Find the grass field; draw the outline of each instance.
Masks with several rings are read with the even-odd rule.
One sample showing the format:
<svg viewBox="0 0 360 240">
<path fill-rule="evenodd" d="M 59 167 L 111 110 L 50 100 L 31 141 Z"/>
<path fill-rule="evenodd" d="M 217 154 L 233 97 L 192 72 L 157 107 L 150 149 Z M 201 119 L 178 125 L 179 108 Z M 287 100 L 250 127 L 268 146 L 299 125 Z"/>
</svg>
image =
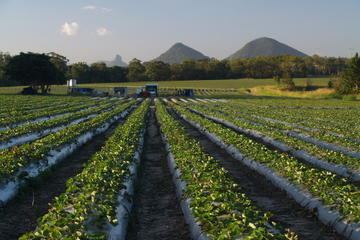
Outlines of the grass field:
<svg viewBox="0 0 360 240">
<path fill-rule="evenodd" d="M 211 80 L 205 80 L 183 81 L 167 81 L 157 82 L 160 87 L 190 88 L 218 88 L 222 89 L 227 88 L 239 89 L 270 85 L 275 85 L 275 81 L 272 79 L 251 79 L 246 78 L 242 79 L 233 79 Z M 296 86 L 305 86 L 306 81 L 309 79 L 311 80 L 314 86 L 322 87 L 327 85 L 329 78 L 298 78 L 294 79 Z M 110 87 L 115 86 L 143 86 L 150 82 L 132 82 L 128 83 L 119 83 L 87 84 L 81 85 L 84 86 L 94 87 L 101 86 L 106 86 Z"/>
<path fill-rule="evenodd" d="M 262 86 L 275 85 L 274 79 L 251 79 L 245 78 L 243 79 L 234 79 L 212 80 L 205 80 L 183 81 L 167 81 L 157 82 L 160 87 L 179 88 L 207 88 L 230 89 L 244 89 L 257 87 Z M 81 84 L 78 86 L 85 87 L 89 87 L 102 89 L 104 88 L 120 86 L 125 86 L 136 87 L 143 86 L 149 82 L 126 82 L 122 83 L 108 83 L 86 84 Z M 326 86 L 330 78 L 309 78 L 314 86 L 321 87 Z M 23 87 L 4 87 L 0 89 L 0 93 L 14 93 L 18 92 Z M 52 89 L 52 93 L 61 94 L 66 92 L 66 86 L 54 86 Z M 294 80 L 297 86 L 304 86 L 308 78 L 296 78 Z"/>
<path fill-rule="evenodd" d="M 294 80 L 297 87 L 301 87 L 305 86 L 307 81 L 311 80 L 314 91 L 305 91 L 301 90 L 297 91 L 284 91 L 276 87 L 276 82 L 272 79 L 251 79 L 245 78 L 243 79 L 231 79 L 209 80 L 176 81 L 165 81 L 157 82 L 161 88 L 182 88 L 205 89 L 234 89 L 241 90 L 236 93 L 225 93 L 227 95 L 221 96 L 223 93 L 217 93 L 215 97 L 237 98 L 241 94 L 249 95 L 249 93 L 245 90 L 251 89 L 250 95 L 260 96 L 269 96 L 297 98 L 330 98 L 334 96 L 334 91 L 330 89 L 326 88 L 329 80 L 329 78 L 295 78 Z M 85 87 L 94 88 L 106 92 L 111 92 L 111 87 L 123 86 L 130 87 L 129 92 L 130 94 L 135 92 L 135 88 L 141 87 L 150 82 L 125 82 L 121 83 L 107 83 L 85 84 L 79 84 L 78 87 Z M 0 87 L 0 94 L 15 94 L 20 92 L 23 86 L 19 86 L 15 87 Z M 54 94 L 58 94 L 62 95 L 67 93 L 67 87 L 64 85 L 52 86 L 51 93 Z M 360 99 L 360 95 L 354 98 Z"/>
</svg>

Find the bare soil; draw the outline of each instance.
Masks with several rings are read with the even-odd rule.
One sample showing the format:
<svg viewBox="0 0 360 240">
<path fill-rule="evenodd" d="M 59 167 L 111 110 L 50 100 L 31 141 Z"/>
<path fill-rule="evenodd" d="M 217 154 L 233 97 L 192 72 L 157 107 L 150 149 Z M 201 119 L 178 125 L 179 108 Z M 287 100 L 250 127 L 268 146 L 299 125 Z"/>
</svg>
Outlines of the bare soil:
<svg viewBox="0 0 360 240">
<path fill-rule="evenodd" d="M 91 158 L 94 153 L 100 150 L 104 143 L 112 134 L 116 128 L 124 122 L 124 120 L 118 120 L 110 126 L 108 130 L 101 134 L 96 136 L 78 149 L 45 174 L 32 181 L 19 193 L 17 197 L 13 199 L 0 209 L 0 239 L 13 240 L 17 239 L 24 234 L 35 229 L 37 225 L 37 219 L 47 213 L 49 207 L 49 203 L 53 202 L 54 198 L 62 193 L 66 191 L 66 181 L 82 171 L 84 163 Z"/>
<path fill-rule="evenodd" d="M 230 176 L 237 182 L 244 192 L 254 203 L 258 208 L 264 212 L 270 211 L 273 215 L 272 220 L 278 223 L 282 226 L 290 229 L 298 234 L 300 240 L 339 240 L 346 239 L 337 234 L 333 229 L 321 223 L 314 214 L 304 209 L 295 201 L 287 196 L 287 194 L 283 191 L 274 186 L 271 182 L 266 180 L 265 177 L 250 169 L 235 159 L 223 149 L 211 141 L 199 131 L 181 119 L 172 111 L 173 116 L 177 117 L 189 134 L 200 142 L 203 147 L 205 152 L 219 160 L 221 165 L 228 171 Z"/>
<path fill-rule="evenodd" d="M 152 107 L 147 127 L 145 138 L 145 145 L 139 177 L 138 188 L 135 194 L 133 212 L 129 227 L 127 240 L 152 240 L 156 239 L 167 240 L 184 240 L 191 239 L 188 226 L 185 222 L 184 217 L 179 204 L 179 201 L 176 196 L 175 187 L 172 181 L 171 174 L 168 168 L 166 160 L 166 152 L 161 138 L 159 129 L 154 114 L 154 108 Z"/>
</svg>

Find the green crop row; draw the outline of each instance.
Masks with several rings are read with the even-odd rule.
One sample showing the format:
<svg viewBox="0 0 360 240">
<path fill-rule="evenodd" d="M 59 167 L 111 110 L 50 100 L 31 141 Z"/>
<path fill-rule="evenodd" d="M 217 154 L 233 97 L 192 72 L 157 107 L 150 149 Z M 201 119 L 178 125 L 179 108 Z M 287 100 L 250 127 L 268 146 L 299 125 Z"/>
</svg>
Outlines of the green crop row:
<svg viewBox="0 0 360 240">
<path fill-rule="evenodd" d="M 65 104 L 73 101 L 78 102 L 87 101 L 91 99 L 87 97 L 58 96 L 33 96 L 11 95 L 0 95 L 0 101 L 2 104 L 0 107 L 0 117 L 4 113 L 11 114 L 15 114 L 20 113 L 24 111 L 30 111 L 34 109 L 38 109 L 42 108 L 51 107 L 51 106 Z"/>
<path fill-rule="evenodd" d="M 178 105 L 172 104 L 173 107 L 182 114 L 186 115 L 187 118 L 200 124 L 203 128 L 220 137 L 225 144 L 234 146 L 243 154 L 257 162 L 264 165 L 273 170 L 299 188 L 309 192 L 332 210 L 337 211 L 342 215 L 346 221 L 353 222 L 358 224 L 360 221 L 360 188 L 352 184 L 346 179 L 329 172 L 313 168 L 284 153 L 281 153 L 275 150 L 270 149 L 263 145 L 243 135 L 237 133 L 230 129 L 198 115 Z"/>
<path fill-rule="evenodd" d="M 248 117 L 244 117 L 242 114 L 238 114 L 232 111 L 225 108 L 213 107 L 209 105 L 201 104 L 203 105 L 192 104 L 194 105 L 187 105 L 202 112 L 228 121 L 232 123 L 241 128 L 254 130 L 259 132 L 266 136 L 270 137 L 278 141 L 285 143 L 291 147 L 296 150 L 301 150 L 305 151 L 314 156 L 318 158 L 328 162 L 337 164 L 342 165 L 350 169 L 356 170 L 360 170 L 360 164 L 359 159 L 343 154 L 343 153 L 323 148 L 318 146 L 296 138 L 291 137 L 285 133 L 281 132 L 276 123 L 266 121 L 255 118 Z M 258 124 L 252 124 L 243 120 L 241 118 L 253 121 Z"/>
<path fill-rule="evenodd" d="M 0 132 L 0 144 L 10 140 L 12 138 L 36 132 L 40 132 L 47 129 L 56 127 L 66 125 L 75 120 L 92 114 L 96 114 L 102 111 L 122 103 L 125 101 L 120 101 L 117 103 L 106 103 L 97 107 L 88 109 L 83 111 L 80 111 L 68 114 L 61 117 L 56 118 L 38 122 L 26 124 L 21 126 Z"/>
<path fill-rule="evenodd" d="M 137 149 L 139 141 L 140 133 L 145 128 L 145 115 L 148 109 L 149 102 L 145 101 L 129 117 L 124 124 L 116 129 L 114 133 L 106 142 L 102 149 L 98 152 L 89 160 L 81 173 L 72 178 L 67 181 L 67 188 L 65 192 L 56 198 L 54 203 L 52 203 L 48 213 L 39 219 L 39 224 L 34 231 L 20 237 L 20 240 L 60 239 L 65 240 L 83 239 L 102 240 L 106 239 L 106 225 L 109 224 L 117 225 L 119 220 L 116 217 L 116 208 L 119 203 L 117 199 L 120 191 L 127 188 L 124 183 L 130 176 L 129 166 L 133 163 L 134 155 Z"/>
<path fill-rule="evenodd" d="M 241 189 L 229 176 L 227 171 L 221 167 L 217 160 L 203 152 L 202 148 L 199 142 L 187 135 L 185 130 L 167 111 L 164 105 L 157 101 L 156 106 L 156 115 L 161 124 L 161 130 L 166 138 L 177 165 L 181 172 L 181 180 L 188 184 L 184 194 L 185 197 L 191 199 L 191 204 L 192 213 L 201 227 L 211 239 L 233 239 L 241 235 L 245 239 L 295 239 L 293 233 L 279 234 L 271 232 L 267 226 L 271 213 L 261 213 L 246 196 Z"/>
<path fill-rule="evenodd" d="M 134 104 L 134 100 L 130 102 L 119 106 L 110 111 L 100 114 L 93 118 L 87 121 L 72 125 L 62 130 L 56 132 L 33 142 L 9 149 L 3 150 L 0 156 L 0 182 L 8 181 L 18 172 L 20 168 L 26 166 L 31 163 L 38 163 L 47 159 L 51 150 L 58 150 L 64 145 L 76 141 L 76 138 L 87 132 L 99 127 L 111 120 L 114 116 L 118 115 L 133 104 Z"/>
<path fill-rule="evenodd" d="M 14 124 L 21 123 L 37 119 L 37 118 L 46 117 L 50 117 L 53 115 L 61 114 L 69 112 L 73 112 L 102 103 L 103 102 L 108 102 L 109 100 L 100 100 L 95 101 L 91 100 L 81 104 L 76 103 L 72 102 L 65 105 L 61 105 L 56 107 L 55 108 L 50 110 L 46 109 L 38 111 L 33 111 L 28 114 L 24 114 L 16 116 L 12 116 L 0 119 L 0 126 L 10 126 Z"/>
<path fill-rule="evenodd" d="M 235 106 L 237 105 L 230 106 L 226 106 L 223 104 L 215 104 L 221 108 L 225 107 L 230 110 L 239 111 L 243 112 L 242 116 L 246 118 L 259 119 L 258 117 L 263 117 L 281 121 L 309 128 L 315 129 L 315 131 L 310 131 L 297 127 L 265 120 L 270 124 L 276 125 L 279 129 L 297 131 L 323 141 L 342 146 L 354 151 L 360 151 L 360 143 L 351 140 L 348 138 L 354 138 L 360 140 L 360 133 L 359 129 L 354 131 L 354 125 L 345 125 L 329 126 L 330 122 L 325 122 L 317 121 L 315 115 L 311 118 L 303 112 L 295 113 L 295 110 L 291 109 L 279 111 L 273 111 L 273 109 L 261 109 L 253 107 Z M 347 117 L 343 116 L 336 118 L 332 118 L 333 121 L 341 122 L 346 121 Z M 359 115 L 360 111 L 356 110 L 351 110 L 352 114 L 354 117 Z M 322 110 L 329 114 L 331 113 L 331 110 Z M 333 133 L 341 136 L 335 136 Z"/>
</svg>

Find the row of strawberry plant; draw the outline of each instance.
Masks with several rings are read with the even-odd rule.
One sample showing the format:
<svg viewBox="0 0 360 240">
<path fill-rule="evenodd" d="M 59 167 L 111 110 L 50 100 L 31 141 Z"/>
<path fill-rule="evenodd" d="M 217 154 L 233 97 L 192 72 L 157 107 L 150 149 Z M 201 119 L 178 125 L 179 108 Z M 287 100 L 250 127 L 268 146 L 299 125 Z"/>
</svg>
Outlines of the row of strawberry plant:
<svg viewBox="0 0 360 240">
<path fill-rule="evenodd" d="M 77 111 L 88 108 L 101 103 L 107 102 L 110 100 L 91 100 L 84 102 L 80 103 L 76 102 L 71 102 L 65 105 L 60 105 L 54 108 L 49 110 L 47 109 L 39 111 L 35 111 L 28 113 L 30 114 L 25 114 L 16 116 L 12 116 L 0 119 L 0 126 L 10 128 L 15 127 L 19 125 L 21 125 L 30 121 L 43 120 L 48 119 L 46 118 L 51 118 L 55 115 L 60 115 Z"/>
<path fill-rule="evenodd" d="M 248 158 L 273 170 L 282 177 L 298 188 L 309 193 L 314 196 L 325 205 L 326 205 L 331 212 L 338 212 L 344 222 L 351 224 L 359 224 L 360 220 L 360 188 L 347 180 L 329 172 L 313 168 L 308 165 L 298 161 L 294 158 L 286 154 L 280 153 L 252 140 L 245 136 L 237 133 L 226 127 L 193 113 L 186 109 L 177 105 L 172 104 L 174 108 L 189 119 L 200 124 L 203 128 L 216 135 L 227 145 L 231 145 L 235 147 Z"/>
<path fill-rule="evenodd" d="M 256 113 L 262 112 L 266 114 L 265 116 L 270 116 L 268 114 L 275 116 L 282 115 L 290 117 L 293 117 L 295 121 L 300 122 L 312 121 L 317 122 L 320 124 L 328 123 L 330 128 L 334 126 L 351 126 L 355 127 L 360 124 L 360 120 L 356 117 L 358 110 L 354 109 L 343 109 L 339 110 L 327 109 L 308 109 L 292 107 L 293 108 L 283 108 L 276 105 L 261 105 L 265 104 L 257 99 L 246 100 L 244 99 L 240 101 L 238 100 L 232 100 L 228 106 L 233 106 L 251 113 L 254 109 Z M 311 104 L 316 105 L 318 102 L 318 100 L 310 100 Z M 274 103 L 273 99 L 271 102 L 268 100 L 268 104 Z M 307 101 L 301 100 L 300 103 L 304 103 Z M 292 103 L 291 99 L 286 102 Z"/>
<path fill-rule="evenodd" d="M 347 109 L 355 109 L 360 107 L 359 101 L 345 101 L 334 99 L 312 99 L 290 98 L 281 99 L 269 98 L 263 98 L 244 98 L 239 101 L 235 100 L 237 102 L 252 103 L 260 107 L 274 108 L 285 109 L 307 109 L 311 110 L 324 109 L 334 109 L 338 110 Z"/>
<path fill-rule="evenodd" d="M 174 157 L 177 167 L 181 172 L 181 180 L 185 182 L 187 186 L 183 196 L 192 200 L 190 204 L 192 213 L 198 223 L 209 238 L 214 239 L 232 239 L 240 235 L 245 239 L 291 239 L 286 237 L 293 235 L 290 231 L 287 235 L 273 232 L 275 226 L 269 227 L 269 223 L 270 213 L 261 213 L 241 190 L 239 186 L 231 179 L 225 169 L 222 168 L 217 160 L 203 152 L 203 150 L 199 142 L 187 135 L 185 130 L 167 111 L 164 105 L 158 101 L 156 104 L 156 114 L 161 126 L 161 130 L 167 141 L 170 150 Z"/>
<path fill-rule="evenodd" d="M 39 219 L 39 224 L 34 231 L 24 235 L 20 238 L 21 240 L 60 239 L 83 239 L 102 240 L 112 237 L 107 236 L 112 225 L 122 225 L 127 217 L 118 218 L 119 195 L 125 198 L 128 197 L 126 193 L 127 187 L 124 183 L 131 177 L 130 167 L 134 161 L 135 154 L 141 139 L 141 134 L 145 127 L 145 116 L 148 109 L 148 102 L 144 101 L 140 107 L 136 109 L 134 113 L 130 115 L 124 124 L 116 129 L 114 133 L 106 142 L 102 149 L 94 155 L 87 163 L 83 171 L 79 174 L 67 181 L 67 188 L 65 192 L 56 198 L 54 203 L 52 203 L 48 213 Z"/>
<path fill-rule="evenodd" d="M 47 129 L 61 126 L 65 126 L 71 123 L 72 121 L 80 119 L 88 116 L 92 116 L 101 112 L 107 110 L 116 106 L 123 103 L 125 101 L 120 101 L 116 103 L 106 103 L 94 108 L 92 108 L 82 111 L 75 112 L 64 116 L 47 120 L 33 123 L 31 123 L 14 128 L 0 132 L 0 146 L 13 138 L 21 136 L 26 134 L 35 133 L 39 132 L 40 133 Z"/>
<path fill-rule="evenodd" d="M 0 113 L 9 113 L 13 112 L 15 113 L 19 111 L 30 111 L 34 109 L 38 109 L 50 106 L 59 105 L 67 103 L 71 101 L 87 101 L 89 97 L 81 97 L 59 96 L 34 96 L 12 95 L 0 95 L 0 102 L 4 103 L 0 107 Z"/>
<path fill-rule="evenodd" d="M 270 118 L 266 117 L 262 117 L 252 114 L 244 114 L 241 112 L 230 110 L 235 114 L 250 120 L 255 121 L 267 126 L 273 127 L 282 131 L 293 137 L 298 138 L 326 149 L 336 151 L 342 153 L 351 157 L 360 158 L 360 140 L 347 137 L 342 134 L 327 132 L 314 128 L 315 126 L 311 128 L 298 125 L 299 124 L 285 122 Z M 229 108 L 219 107 L 222 109 L 228 110 L 233 108 Z M 351 131 L 349 127 L 347 131 Z"/>
<path fill-rule="evenodd" d="M 0 108 L 0 117 L 3 117 L 3 114 L 14 115 L 21 114 L 21 113 L 25 114 L 34 110 L 38 110 L 42 109 L 55 107 L 58 105 L 68 104 L 68 103 L 73 101 L 79 103 L 84 102 L 89 100 L 89 98 L 81 97 L 83 98 L 71 98 L 67 96 L 53 96 L 55 97 L 44 96 L 40 98 L 39 96 L 34 96 L 29 98 L 23 99 L 23 96 L 15 95 L 8 99 L 4 99 L 0 95 L 0 99 L 2 99 L 4 104 Z"/>
<path fill-rule="evenodd" d="M 50 151 L 55 152 L 60 149 L 65 145 L 74 142 L 78 137 L 103 125 L 123 112 L 132 105 L 134 104 L 134 101 L 119 106 L 114 109 L 98 115 L 90 120 L 73 125 L 33 142 L 22 145 L 18 147 L 14 147 L 11 149 L 2 150 L 0 157 L 0 182 L 6 182 L 11 180 L 17 176 L 22 169 L 31 163 L 34 164 L 39 164 L 47 161 L 47 157 L 51 157 Z"/>
<path fill-rule="evenodd" d="M 213 108 L 208 105 L 197 105 L 193 104 L 191 107 L 199 110 L 207 114 L 215 116 L 228 121 L 242 128 L 254 130 L 259 132 L 266 136 L 270 137 L 281 142 L 285 143 L 291 147 L 296 150 L 300 150 L 305 151 L 310 154 L 317 158 L 321 159 L 326 162 L 342 165 L 348 168 L 356 171 L 360 170 L 360 164 L 359 160 L 355 157 L 349 156 L 337 151 L 326 149 L 299 139 L 291 137 L 285 132 L 281 131 L 272 124 L 266 121 L 262 121 L 258 119 L 246 118 L 245 119 L 243 115 L 235 113 L 224 108 Z"/>
<path fill-rule="evenodd" d="M 331 123 L 317 122 L 315 118 L 308 119 L 306 115 L 302 111 L 300 115 L 294 114 L 294 110 L 290 110 L 285 113 L 282 111 L 279 113 L 269 109 L 249 108 L 232 106 L 228 108 L 238 112 L 239 114 L 243 113 L 244 117 L 257 119 L 270 122 L 270 123 L 275 124 L 280 128 L 284 129 L 293 130 L 304 133 L 320 140 L 348 148 L 354 151 L 360 151 L 360 131 L 353 131 L 354 127 L 347 125 L 328 126 Z M 346 119 L 344 115 L 339 119 L 333 118 L 333 120 L 342 121 L 342 119 Z M 358 116 L 357 111 L 352 110 L 353 116 Z M 221 104 L 218 104 L 220 108 L 225 107 Z M 302 119 L 306 118 L 306 120 Z"/>
<path fill-rule="evenodd" d="M 8 117 L 17 117 L 20 115 L 27 115 L 32 113 L 36 111 L 42 111 L 49 110 L 47 111 L 53 110 L 62 106 L 64 107 L 69 106 L 76 104 L 83 104 L 90 101 L 94 101 L 89 98 L 77 98 L 63 97 L 61 100 L 55 101 L 50 98 L 45 98 L 40 100 L 40 101 L 35 104 L 33 103 L 29 106 L 16 103 L 7 103 L 10 105 L 7 108 L 0 112 L 0 119 L 2 119 Z"/>
</svg>

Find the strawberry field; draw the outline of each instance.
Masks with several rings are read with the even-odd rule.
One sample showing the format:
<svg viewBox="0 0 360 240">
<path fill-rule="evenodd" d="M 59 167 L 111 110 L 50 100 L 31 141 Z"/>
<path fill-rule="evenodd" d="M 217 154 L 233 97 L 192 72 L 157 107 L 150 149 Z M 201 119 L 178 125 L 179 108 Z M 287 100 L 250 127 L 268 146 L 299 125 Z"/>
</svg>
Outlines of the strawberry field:
<svg viewBox="0 0 360 240">
<path fill-rule="evenodd" d="M 356 101 L 267 98 L 219 99 L 212 95 L 195 98 L 161 98 L 150 99 L 77 97 L 73 96 L 32 96 L 0 95 L 0 239 L 215 239 L 289 239 L 325 239 L 330 240 L 345 239 L 360 240 L 360 103 Z"/>
</svg>

